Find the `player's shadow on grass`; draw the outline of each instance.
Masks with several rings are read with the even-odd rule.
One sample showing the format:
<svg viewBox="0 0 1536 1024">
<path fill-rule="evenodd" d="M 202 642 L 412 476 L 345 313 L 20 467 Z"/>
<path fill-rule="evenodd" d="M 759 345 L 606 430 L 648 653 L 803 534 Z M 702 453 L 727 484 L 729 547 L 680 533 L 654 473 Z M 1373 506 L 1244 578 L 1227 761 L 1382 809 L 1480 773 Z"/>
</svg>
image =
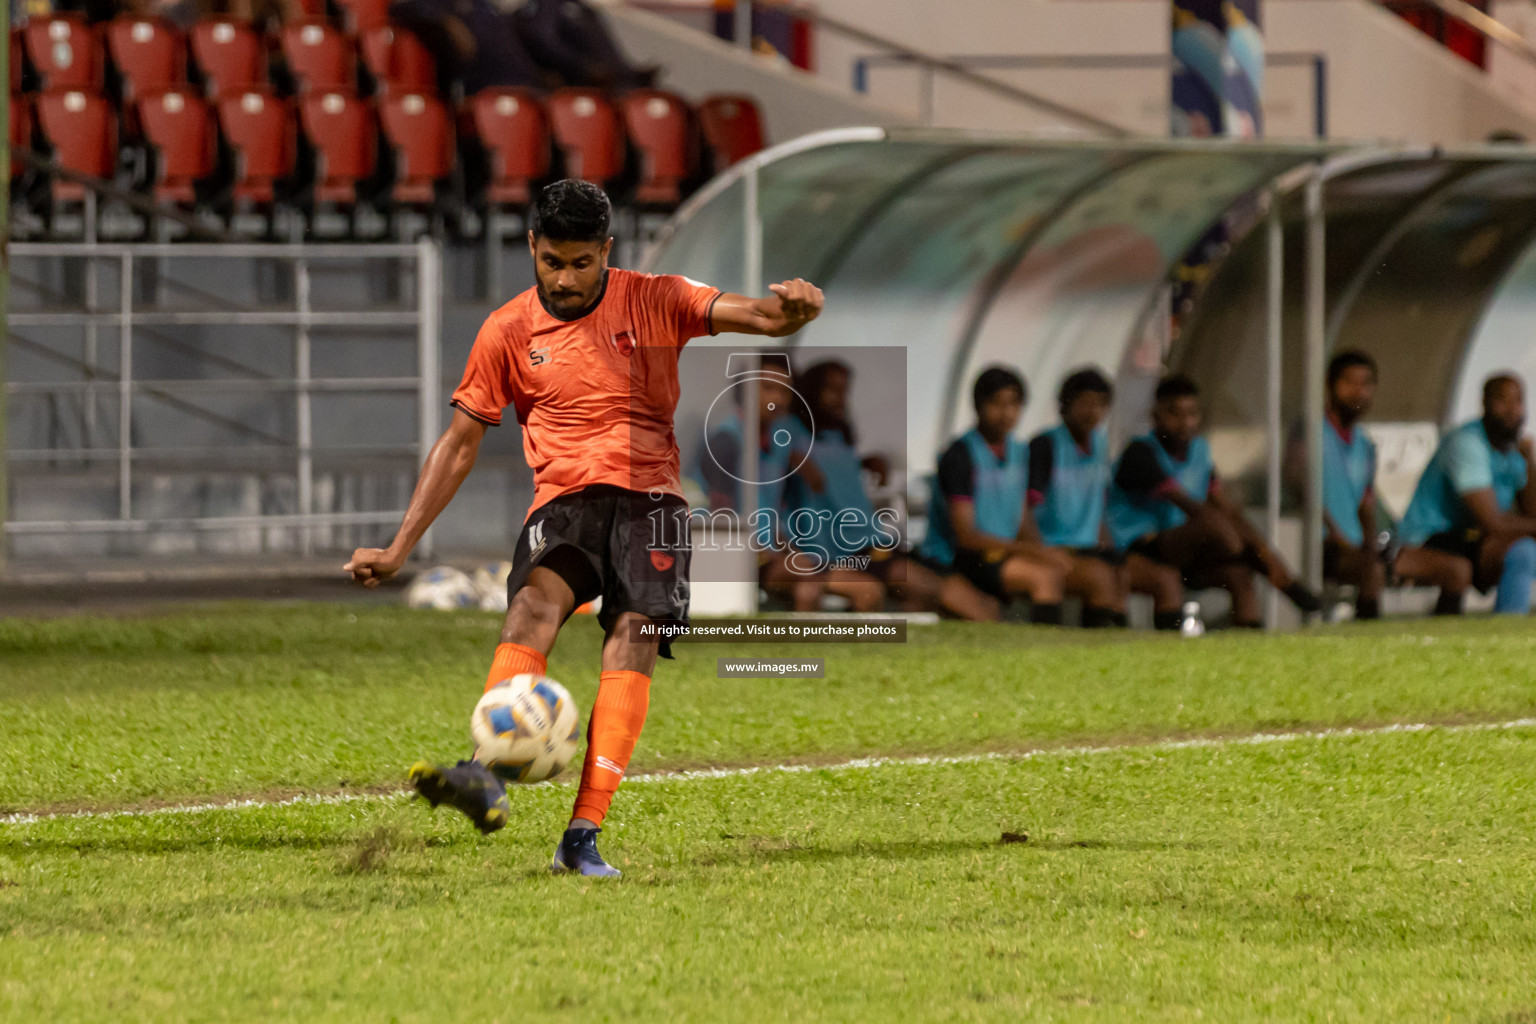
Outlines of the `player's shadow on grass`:
<svg viewBox="0 0 1536 1024">
<path fill-rule="evenodd" d="M 1152 841 L 1048 838 L 1040 841 L 1012 839 L 868 841 L 861 840 L 839 845 L 819 845 L 780 837 L 751 836 L 740 837 L 738 846 L 712 849 L 693 859 L 693 866 L 742 865 L 766 860 L 811 863 L 851 860 L 917 860 L 997 850 L 1016 851 L 1057 851 L 1076 850 L 1138 853 L 1196 849 L 1198 844 Z"/>
</svg>

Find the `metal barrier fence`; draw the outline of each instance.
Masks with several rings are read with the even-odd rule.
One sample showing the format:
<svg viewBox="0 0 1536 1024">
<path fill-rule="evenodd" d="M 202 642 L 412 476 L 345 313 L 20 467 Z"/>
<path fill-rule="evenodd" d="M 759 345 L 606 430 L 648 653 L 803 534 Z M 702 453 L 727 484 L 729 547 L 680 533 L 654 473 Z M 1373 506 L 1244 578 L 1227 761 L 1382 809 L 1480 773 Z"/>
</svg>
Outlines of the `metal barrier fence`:
<svg viewBox="0 0 1536 1024">
<path fill-rule="evenodd" d="M 82 294 L 70 305 L 9 311 L 12 349 L 36 356 L 36 363 L 76 370 L 74 380 L 6 380 L 6 398 L 78 396 L 83 425 L 76 445 L 59 435 L 42 447 L 11 446 L 5 455 L 10 467 L 65 473 L 87 466 L 116 468 L 116 516 L 11 519 L 2 507 L 6 550 L 19 538 L 50 534 L 115 535 L 276 527 L 293 529 L 296 551 L 311 552 L 317 529 L 398 522 L 404 507 L 345 511 L 316 508 L 315 396 L 413 393 L 416 398 L 415 440 L 409 443 L 329 445 L 322 450 L 338 459 L 380 459 L 414 468 L 430 449 L 439 432 L 439 359 L 442 291 L 440 243 L 426 237 L 415 244 L 94 244 L 14 243 L 8 247 L 13 266 L 29 258 L 85 261 Z M 220 362 L 224 376 L 153 379 L 135 375 L 135 334 L 186 326 L 291 328 L 291 377 L 262 372 L 218 353 L 216 344 L 195 354 Z M 276 472 L 294 481 L 292 510 L 240 515 L 137 515 L 136 486 L 146 458 L 174 473 Z M 244 444 L 158 445 L 150 449 L 135 444 L 135 400 L 217 421 L 220 412 L 196 404 L 213 396 L 273 396 L 257 405 L 268 414 L 292 401 L 291 433 L 247 429 Z M 158 287 L 164 268 L 186 260 L 231 261 L 229 266 L 195 268 L 217 280 L 261 263 L 278 271 L 280 297 L 291 289 L 292 309 L 265 302 L 240 306 L 216 291 L 199 291 L 201 308 L 169 308 L 141 299 L 144 292 Z M 380 340 L 415 329 L 415 373 L 408 375 L 316 375 L 313 371 L 315 334 L 340 329 L 378 333 Z M 337 309 L 335 293 L 317 305 L 313 276 L 318 267 L 356 267 L 360 261 L 407 302 L 392 308 Z M 116 399 L 116 423 L 95 424 L 99 406 Z M 115 268 L 117 296 L 100 296 L 99 280 Z M 353 365 L 374 366 L 368 353 L 354 349 Z M 27 337 L 28 328 L 54 332 L 49 342 Z M 116 333 L 115 372 L 109 360 L 111 333 Z M 112 446 L 100 444 L 106 434 L 116 435 Z"/>
</svg>

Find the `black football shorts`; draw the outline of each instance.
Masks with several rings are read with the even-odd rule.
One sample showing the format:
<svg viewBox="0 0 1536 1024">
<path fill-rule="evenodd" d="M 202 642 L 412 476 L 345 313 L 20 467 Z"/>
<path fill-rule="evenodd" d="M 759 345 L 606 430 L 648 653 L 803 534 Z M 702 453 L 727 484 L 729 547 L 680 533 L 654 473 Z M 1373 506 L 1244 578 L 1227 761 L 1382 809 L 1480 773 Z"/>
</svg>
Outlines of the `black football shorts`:
<svg viewBox="0 0 1536 1024">
<path fill-rule="evenodd" d="M 687 503 L 677 496 L 639 492 L 608 485 L 595 485 L 553 499 L 531 512 L 518 539 L 508 582 L 509 601 L 526 582 L 531 571 L 563 547 L 572 556 L 551 561 L 575 593 L 577 606 L 601 596 L 600 623 L 607 632 L 623 611 L 684 623 L 688 621 L 691 549 Z M 669 641 L 661 640 L 660 655 L 671 658 Z"/>
</svg>

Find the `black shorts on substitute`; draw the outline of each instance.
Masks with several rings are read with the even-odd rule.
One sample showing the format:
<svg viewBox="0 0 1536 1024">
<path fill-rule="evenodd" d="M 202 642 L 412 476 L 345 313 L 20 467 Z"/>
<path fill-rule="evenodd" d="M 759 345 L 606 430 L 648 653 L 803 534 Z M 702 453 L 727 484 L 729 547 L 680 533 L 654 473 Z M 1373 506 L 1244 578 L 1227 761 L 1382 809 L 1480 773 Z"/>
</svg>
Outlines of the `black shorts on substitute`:
<svg viewBox="0 0 1536 1024">
<path fill-rule="evenodd" d="M 1008 594 L 1002 578 L 1002 568 L 1006 560 L 1006 553 L 1002 551 L 979 552 L 962 550 L 956 554 L 952 569 L 958 572 L 984 593 L 1004 601 L 1008 599 Z"/>
<path fill-rule="evenodd" d="M 601 597 L 599 621 L 606 633 L 622 613 L 631 612 L 658 619 L 688 623 L 691 550 L 687 503 L 678 496 L 633 491 L 609 485 L 594 485 L 551 500 L 530 513 L 517 542 L 508 583 L 509 600 L 513 599 L 534 568 L 544 565 L 560 573 L 576 595 L 576 606 Z M 671 659 L 670 640 L 661 639 L 659 653 Z"/>
</svg>

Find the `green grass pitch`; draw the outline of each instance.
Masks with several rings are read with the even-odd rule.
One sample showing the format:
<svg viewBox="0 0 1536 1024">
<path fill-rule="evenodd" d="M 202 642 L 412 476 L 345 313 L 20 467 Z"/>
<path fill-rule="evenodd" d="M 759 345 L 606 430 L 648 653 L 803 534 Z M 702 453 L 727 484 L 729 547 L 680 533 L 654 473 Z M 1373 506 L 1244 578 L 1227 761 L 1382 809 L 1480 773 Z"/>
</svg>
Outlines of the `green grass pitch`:
<svg viewBox="0 0 1536 1024">
<path fill-rule="evenodd" d="M 659 671 L 634 773 L 795 764 L 804 770 L 635 780 L 620 790 L 602 848 L 627 874 L 616 884 L 550 877 L 544 869 L 573 795 L 568 784 L 516 790 L 512 825 L 492 838 L 395 794 L 416 757 L 461 757 L 498 620 L 363 604 L 330 606 L 218 606 L 151 618 L 0 621 L 0 985 L 0 1021 L 504 1021 L 1311 1020 L 1536 1021 L 1536 727 L 1464 728 L 1536 716 L 1536 635 L 1527 622 L 1420 622 L 1314 631 L 1293 636 L 1103 637 L 1014 626 L 912 627 L 907 645 L 752 648 L 749 653 L 826 656 L 827 680 L 715 680 L 716 646 L 685 646 Z M 596 687 L 598 632 L 582 619 L 560 640 L 549 669 L 587 706 Z M 1250 734 L 1413 722 L 1450 728 L 1315 735 L 1262 744 L 1235 741 Z M 957 763 L 843 765 L 851 758 L 962 755 Z M 97 814 L 246 799 L 258 805 L 178 813 Z M 357 798 L 274 805 L 298 794 Z"/>
</svg>

